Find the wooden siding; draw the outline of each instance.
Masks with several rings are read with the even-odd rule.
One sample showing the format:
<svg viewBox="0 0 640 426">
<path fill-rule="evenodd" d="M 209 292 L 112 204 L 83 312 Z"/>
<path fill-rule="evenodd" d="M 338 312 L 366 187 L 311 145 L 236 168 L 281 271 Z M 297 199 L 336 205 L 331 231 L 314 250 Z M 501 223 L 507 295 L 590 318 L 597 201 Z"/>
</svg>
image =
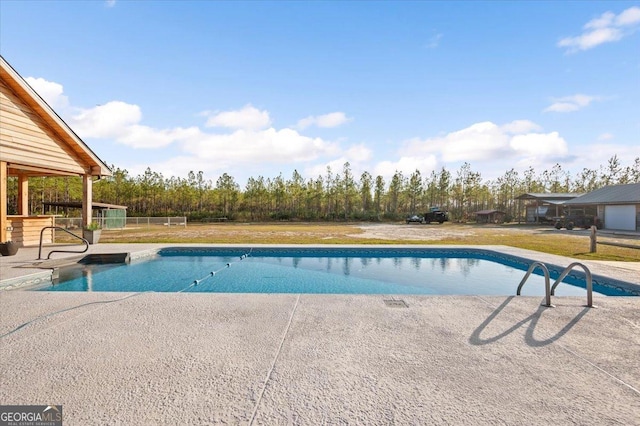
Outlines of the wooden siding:
<svg viewBox="0 0 640 426">
<path fill-rule="evenodd" d="M 7 216 L 8 227 L 14 228 L 8 232 L 8 239 L 24 246 L 38 246 L 40 241 L 40 233 L 44 227 L 54 225 L 54 216 Z M 43 243 L 49 244 L 53 242 L 53 228 L 44 232 L 43 237 Z"/>
<path fill-rule="evenodd" d="M 82 162 L 68 147 L 57 141 L 61 138 L 54 133 L 48 125 L 28 106 L 10 90 L 4 82 L 0 81 L 0 150 L 2 154 L 2 160 L 13 163 L 43 167 L 49 169 L 65 171 L 80 174 L 86 173 L 83 167 Z"/>
</svg>

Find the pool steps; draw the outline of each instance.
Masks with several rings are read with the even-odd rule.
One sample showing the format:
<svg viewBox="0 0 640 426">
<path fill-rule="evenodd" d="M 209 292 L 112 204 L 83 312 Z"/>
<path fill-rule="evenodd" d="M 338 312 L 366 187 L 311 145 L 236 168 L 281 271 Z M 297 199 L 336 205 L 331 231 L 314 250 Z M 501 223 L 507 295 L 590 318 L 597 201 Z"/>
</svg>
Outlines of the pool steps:
<svg viewBox="0 0 640 426">
<path fill-rule="evenodd" d="M 90 254 L 83 257 L 78 263 L 85 264 L 109 264 L 130 263 L 131 259 L 130 253 L 101 253 L 99 254 Z"/>
</svg>

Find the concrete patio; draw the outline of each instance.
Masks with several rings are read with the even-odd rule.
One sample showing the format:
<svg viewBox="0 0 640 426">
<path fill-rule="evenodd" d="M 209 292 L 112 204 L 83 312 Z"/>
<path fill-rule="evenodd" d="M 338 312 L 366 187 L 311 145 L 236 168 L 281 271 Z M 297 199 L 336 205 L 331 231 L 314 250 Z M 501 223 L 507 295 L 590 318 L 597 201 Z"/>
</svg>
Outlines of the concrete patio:
<svg viewBox="0 0 640 426">
<path fill-rule="evenodd" d="M 159 293 L 67 293 L 0 290 L 0 401 L 4 404 L 63 404 L 64 424 L 441 424 L 640 424 L 640 298 L 593 296 L 597 309 L 586 308 L 584 298 L 554 297 L 555 308 L 540 307 L 542 297 L 489 296 L 440 296 Z M 35 262 L 28 248 L 13 258 L 1 258 L 2 281 L 44 272 L 18 266 Z M 593 272 L 640 284 L 638 264 L 592 263 Z M 490 248 L 564 265 L 572 259 L 504 247 Z M 92 252 L 145 251 L 162 245 L 92 245 Z M 402 299 L 409 307 L 390 307 L 383 300 Z"/>
</svg>

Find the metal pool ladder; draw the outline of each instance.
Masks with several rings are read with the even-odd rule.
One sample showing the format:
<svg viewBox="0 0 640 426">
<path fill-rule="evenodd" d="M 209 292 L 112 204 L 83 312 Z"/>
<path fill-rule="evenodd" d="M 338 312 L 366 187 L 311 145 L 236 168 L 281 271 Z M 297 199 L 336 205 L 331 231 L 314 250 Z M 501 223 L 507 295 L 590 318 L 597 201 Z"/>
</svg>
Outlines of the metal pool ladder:
<svg viewBox="0 0 640 426">
<path fill-rule="evenodd" d="M 551 301 L 551 297 L 554 293 L 556 288 L 559 284 L 574 268 L 579 266 L 584 270 L 586 279 L 587 301 L 587 307 L 593 308 L 592 285 L 592 276 L 590 270 L 583 264 L 579 262 L 575 262 L 566 267 L 556 280 L 553 285 L 550 285 L 550 276 L 548 268 L 544 263 L 536 261 L 531 264 L 517 289 L 517 296 L 521 295 L 521 290 L 525 282 L 536 268 L 540 267 L 543 271 L 545 279 L 545 304 L 542 306 L 553 307 Z"/>
<path fill-rule="evenodd" d="M 567 266 L 554 283 L 551 288 L 551 295 L 554 295 L 555 290 L 558 285 L 568 274 L 572 270 L 576 267 L 581 267 L 584 271 L 586 280 L 587 298 L 587 307 L 594 307 L 592 297 L 593 288 L 592 281 L 592 275 L 589 269 L 583 264 L 579 262 L 575 262 Z"/>
</svg>

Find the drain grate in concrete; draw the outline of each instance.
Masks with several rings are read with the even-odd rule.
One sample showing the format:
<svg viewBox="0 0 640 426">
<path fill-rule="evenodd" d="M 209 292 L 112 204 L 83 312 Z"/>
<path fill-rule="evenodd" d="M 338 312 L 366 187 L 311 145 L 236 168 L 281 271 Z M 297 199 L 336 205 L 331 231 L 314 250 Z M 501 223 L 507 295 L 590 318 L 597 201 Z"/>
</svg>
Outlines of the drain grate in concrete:
<svg viewBox="0 0 640 426">
<path fill-rule="evenodd" d="M 403 300 L 387 299 L 383 299 L 384 302 L 386 306 L 390 307 L 399 308 L 408 308 L 408 304 Z"/>
</svg>

